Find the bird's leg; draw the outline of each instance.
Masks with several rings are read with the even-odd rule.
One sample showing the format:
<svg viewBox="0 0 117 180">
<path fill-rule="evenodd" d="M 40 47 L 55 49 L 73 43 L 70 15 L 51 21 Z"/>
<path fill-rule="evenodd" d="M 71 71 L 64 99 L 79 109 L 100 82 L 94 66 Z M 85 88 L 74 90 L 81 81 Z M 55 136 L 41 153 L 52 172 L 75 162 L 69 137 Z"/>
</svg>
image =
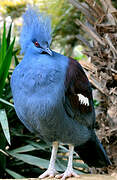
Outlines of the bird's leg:
<svg viewBox="0 0 117 180">
<path fill-rule="evenodd" d="M 62 180 L 65 180 L 66 178 L 74 176 L 74 177 L 78 177 L 80 176 L 76 174 L 73 170 L 72 164 L 73 158 L 74 146 L 73 145 L 69 145 L 69 156 L 68 165 L 66 170 L 63 174 L 57 175 L 56 174 L 56 178 L 62 178 Z"/>
<path fill-rule="evenodd" d="M 58 147 L 58 142 L 53 142 L 52 154 L 51 155 L 49 166 L 47 170 L 41 175 L 40 174 L 39 178 L 52 177 L 53 177 L 58 173 L 55 169 L 55 164 L 56 158 Z"/>
</svg>

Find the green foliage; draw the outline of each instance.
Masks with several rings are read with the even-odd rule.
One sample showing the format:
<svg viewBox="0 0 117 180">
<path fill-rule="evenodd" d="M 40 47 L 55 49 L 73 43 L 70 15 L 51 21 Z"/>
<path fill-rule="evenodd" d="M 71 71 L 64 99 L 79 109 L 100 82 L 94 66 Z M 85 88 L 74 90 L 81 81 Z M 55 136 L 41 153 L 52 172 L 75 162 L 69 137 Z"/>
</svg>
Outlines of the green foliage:
<svg viewBox="0 0 117 180">
<path fill-rule="evenodd" d="M 10 139 L 10 135 L 9 130 L 8 121 L 7 117 L 6 112 L 4 109 L 0 109 L 0 123 L 3 130 L 5 136 L 9 144 L 11 144 Z"/>
<path fill-rule="evenodd" d="M 97 107 L 100 105 L 100 102 L 95 99 L 92 101 L 94 102 L 94 106 Z"/>
<path fill-rule="evenodd" d="M 12 175 L 10 176 L 16 179 L 24 179 L 25 177 L 20 175 L 20 174 L 17 173 L 13 171 L 6 168 L 5 171 L 10 175 Z"/>
<path fill-rule="evenodd" d="M 37 176 L 43 172 L 48 168 L 51 151 L 51 150 L 50 146 L 46 145 L 44 142 L 40 141 L 38 143 L 33 141 L 28 141 L 24 139 L 25 145 L 27 141 L 27 145 L 8 151 L 7 152 L 9 155 L 13 157 L 13 158 L 10 163 L 10 166 L 7 168 L 13 170 L 13 172 L 17 171 L 19 176 L 20 175 L 19 173 L 22 172 L 22 175 L 26 177 L 29 177 L 28 173 L 27 172 L 29 171 L 30 165 L 32 165 L 30 171 L 30 177 L 37 177 Z M 66 170 L 68 160 L 67 157 L 68 149 L 62 145 L 59 147 L 58 158 L 57 156 L 56 167 L 57 171 L 62 172 Z M 80 174 L 83 174 L 88 172 L 88 166 L 85 164 L 78 162 L 78 157 L 74 155 L 75 157 L 75 159 L 73 163 L 75 168 L 75 171 Z M 19 165 L 21 170 L 18 172 L 18 169 Z M 79 167 L 82 170 L 78 170 Z M 10 175 L 13 177 L 13 176 L 11 173 Z M 8 170 L 7 173 L 9 173 Z M 82 171 L 85 170 L 84 172 Z M 35 139 L 36 141 L 36 138 Z"/>
<path fill-rule="evenodd" d="M 0 1 L 0 5 L 1 9 L 0 11 L 3 13 L 7 13 L 8 16 L 9 14 L 12 18 L 13 19 L 20 16 L 24 10 L 26 6 L 26 1 L 24 0 L 17 1 L 9 0 L 11 1 L 7 0 L 3 0 L 5 1 Z"/>
<path fill-rule="evenodd" d="M 6 139 L 2 131 L 1 130 L 0 128 L 0 178 L 3 178 L 2 174 L 3 175 L 4 174 L 4 170 L 6 166 L 6 157 L 4 153 L 4 150 L 6 146 Z"/>
<path fill-rule="evenodd" d="M 79 55 L 73 58 L 76 59 L 78 61 L 82 60 L 87 59 L 87 56 L 81 53 L 79 54 L 77 54 Z"/>
<path fill-rule="evenodd" d="M 73 49 L 77 44 L 78 43 L 77 36 L 79 32 L 79 29 L 75 22 L 77 18 L 81 19 L 82 17 L 81 13 L 76 10 L 71 4 L 67 3 L 67 0 L 64 1 L 64 2 L 61 0 L 61 9 L 60 7 L 61 14 L 56 23 L 56 26 L 53 25 L 53 32 L 52 37 L 53 35 L 53 41 L 59 43 L 60 43 L 60 51 L 66 55 L 67 53 L 67 56 L 71 56 Z M 55 46 L 54 44 L 53 42 L 53 46 Z M 56 11 L 56 8 L 55 9 Z"/>
<path fill-rule="evenodd" d="M 15 39 L 11 42 L 11 29 L 12 25 L 11 23 L 10 27 L 8 31 L 8 35 L 6 32 L 6 23 L 4 23 L 4 27 L 2 36 L 0 40 L 0 97 L 2 97 L 3 95 L 3 89 L 5 85 L 7 76 L 8 76 L 8 73 L 11 62 L 13 55 L 13 50 Z M 1 173 L 2 175 L 4 168 L 5 170 L 6 164 L 6 157 L 5 157 L 3 152 L 4 152 L 6 145 L 7 141 L 6 143 L 6 139 L 10 145 L 10 135 L 9 130 L 8 121 L 5 108 L 0 103 L 0 125 L 1 123 L 0 132 L 0 164 L 0 168 L 2 172 Z M 6 101 L 1 98 L 0 99 L 0 101 Z"/>
<path fill-rule="evenodd" d="M 15 39 L 13 39 L 13 40 L 10 44 L 11 30 L 12 23 L 9 29 L 7 37 L 6 36 L 6 25 L 4 22 L 4 28 L 1 42 L 0 43 L 1 44 L 0 49 L 0 96 L 1 98 L 2 93 L 5 83 L 6 77 L 7 79 L 8 72 L 11 62 L 13 54 L 13 50 Z"/>
</svg>

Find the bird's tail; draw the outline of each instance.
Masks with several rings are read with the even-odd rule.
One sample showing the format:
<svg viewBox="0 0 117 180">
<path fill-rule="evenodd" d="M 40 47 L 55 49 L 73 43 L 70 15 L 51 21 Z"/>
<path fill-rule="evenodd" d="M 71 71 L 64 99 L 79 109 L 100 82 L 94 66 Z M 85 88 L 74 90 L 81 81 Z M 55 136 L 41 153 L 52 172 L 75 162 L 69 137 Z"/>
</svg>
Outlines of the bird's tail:
<svg viewBox="0 0 117 180">
<path fill-rule="evenodd" d="M 79 146 L 76 146 L 74 150 L 76 151 L 81 158 L 88 166 L 93 167 L 91 166 L 99 168 L 109 166 L 107 165 L 111 165 L 111 163 L 102 145 L 94 132 L 93 132 L 91 137 L 86 143 Z"/>
</svg>

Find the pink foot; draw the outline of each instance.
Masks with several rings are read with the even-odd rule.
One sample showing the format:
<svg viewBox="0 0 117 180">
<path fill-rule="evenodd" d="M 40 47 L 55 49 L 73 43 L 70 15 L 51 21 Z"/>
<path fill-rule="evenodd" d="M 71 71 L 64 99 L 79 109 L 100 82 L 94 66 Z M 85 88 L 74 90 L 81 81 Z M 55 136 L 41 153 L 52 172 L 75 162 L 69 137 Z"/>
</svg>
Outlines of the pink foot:
<svg viewBox="0 0 117 180">
<path fill-rule="evenodd" d="M 51 178 L 55 177 L 56 173 L 57 174 L 59 173 L 54 169 L 47 169 L 44 173 L 39 176 L 40 179 L 42 179 L 46 177 L 50 177 Z"/>
<path fill-rule="evenodd" d="M 75 177 L 79 178 L 80 176 L 76 174 L 73 170 L 74 169 L 66 169 L 66 171 L 62 174 L 54 176 L 59 179 L 61 178 L 61 180 L 64 180 L 69 177 Z"/>
</svg>

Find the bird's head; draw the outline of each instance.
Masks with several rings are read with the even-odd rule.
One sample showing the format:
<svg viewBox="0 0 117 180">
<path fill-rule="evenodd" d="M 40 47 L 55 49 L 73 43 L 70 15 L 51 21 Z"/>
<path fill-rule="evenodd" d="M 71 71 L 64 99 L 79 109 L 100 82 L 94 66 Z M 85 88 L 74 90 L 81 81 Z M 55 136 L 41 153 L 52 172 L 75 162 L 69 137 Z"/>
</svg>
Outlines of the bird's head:
<svg viewBox="0 0 117 180">
<path fill-rule="evenodd" d="M 27 11 L 24 13 L 23 18 L 23 26 L 20 38 L 21 48 L 21 53 L 25 53 L 28 50 L 34 53 L 38 53 L 40 54 L 45 53 L 51 55 L 52 55 L 52 51 L 50 50 L 51 36 L 51 22 L 50 17 L 49 17 L 42 13 L 38 12 L 38 10 L 33 8 L 29 7 Z"/>
</svg>

